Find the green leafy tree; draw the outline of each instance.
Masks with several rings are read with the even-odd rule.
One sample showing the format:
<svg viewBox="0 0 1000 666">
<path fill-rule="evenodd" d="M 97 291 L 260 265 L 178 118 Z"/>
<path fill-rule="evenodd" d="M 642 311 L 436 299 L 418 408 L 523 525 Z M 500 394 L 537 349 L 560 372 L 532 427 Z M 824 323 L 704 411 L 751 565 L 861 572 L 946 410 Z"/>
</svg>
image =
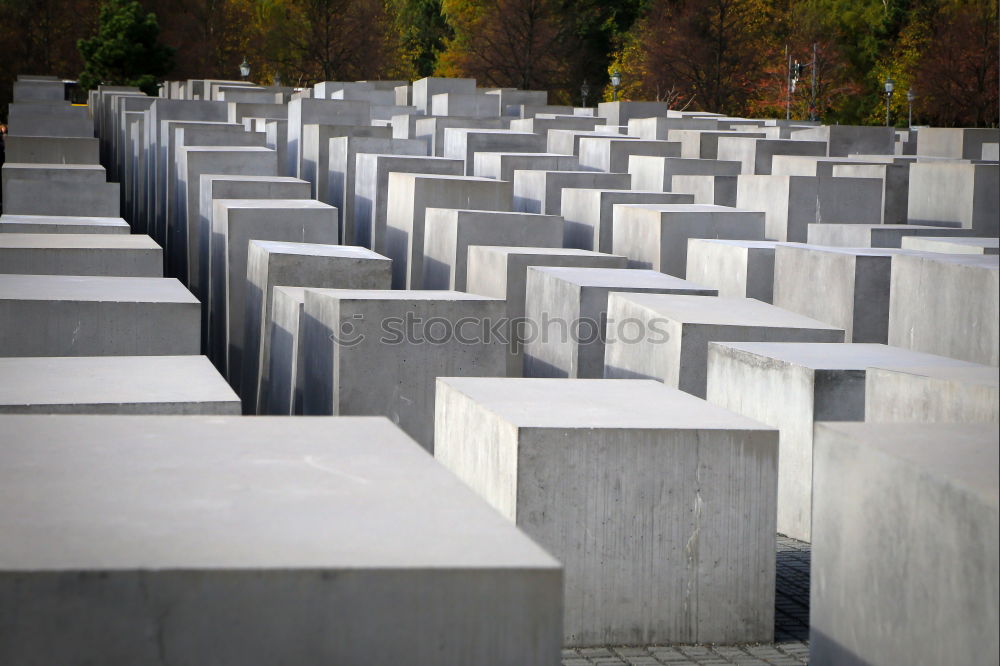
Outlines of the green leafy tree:
<svg viewBox="0 0 1000 666">
<path fill-rule="evenodd" d="M 174 50 L 158 42 L 159 28 L 155 14 L 145 12 L 140 4 L 133 0 L 106 0 L 101 6 L 97 31 L 93 37 L 79 40 L 77 45 L 84 62 L 84 69 L 79 78 L 80 86 L 85 89 L 91 89 L 102 83 L 107 84 L 136 86 L 148 94 L 155 95 L 158 80 L 172 69 Z"/>
</svg>

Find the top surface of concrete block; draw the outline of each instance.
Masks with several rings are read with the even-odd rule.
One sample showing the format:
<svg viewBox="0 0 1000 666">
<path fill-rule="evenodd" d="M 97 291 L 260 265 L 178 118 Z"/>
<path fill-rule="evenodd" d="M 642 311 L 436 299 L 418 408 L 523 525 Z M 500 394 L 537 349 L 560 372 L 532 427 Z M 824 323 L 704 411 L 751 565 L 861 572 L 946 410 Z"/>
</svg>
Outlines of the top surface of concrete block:
<svg viewBox="0 0 1000 666">
<path fill-rule="evenodd" d="M 251 242 L 265 249 L 272 254 L 307 255 L 311 256 L 338 257 L 365 259 L 387 260 L 385 257 L 365 248 L 354 246 L 344 246 L 323 244 L 278 241 L 255 240 Z"/>
<path fill-rule="evenodd" d="M 977 364 L 876 343 L 811 343 L 777 342 L 727 342 L 710 344 L 729 348 L 816 370 L 851 370 L 871 367 L 886 368 L 903 368 L 918 366 L 929 368 L 982 368 Z"/>
<path fill-rule="evenodd" d="M 638 289 L 702 289 L 715 291 L 681 278 L 650 270 L 621 268 L 554 267 L 542 266 L 529 267 L 529 271 L 540 271 L 560 280 L 582 287 L 592 287 L 629 290 Z"/>
<path fill-rule="evenodd" d="M 25 215 L 5 214 L 0 216 L 0 231 L 15 233 L 52 233 L 56 232 L 74 234 L 73 227 L 106 227 L 126 234 L 131 233 L 128 225 L 122 217 L 67 216 L 53 215 Z M 19 232 L 18 227 L 30 227 L 38 230 L 30 232 Z"/>
<path fill-rule="evenodd" d="M 0 249 L 87 249 L 158 250 L 161 248 L 149 236 L 143 235 L 83 234 L 16 233 L 5 233 L 0 236 Z M 0 272 L 4 267 L 0 266 Z"/>
<path fill-rule="evenodd" d="M 4 571 L 193 569 L 436 568 L 556 568 L 560 565 L 487 505 L 384 418 L 312 418 L 308 419 L 176 416 L 0 416 L 4 462 L 0 487 L 0 529 L 6 535 L 1 564 Z M 32 520 L 24 521 L 24 506 L 33 506 Z"/>
<path fill-rule="evenodd" d="M 741 416 L 683 392 L 669 388 L 654 380 L 498 378 L 444 377 L 437 380 L 463 394 L 510 423 L 522 427 L 589 429 L 703 429 L 774 430 L 771 427 Z"/>
<path fill-rule="evenodd" d="M 895 372 L 934 379 L 995 388 L 1000 388 L 1000 367 L 955 361 L 951 364 L 921 365 L 912 365 L 887 368 Z"/>
<path fill-rule="evenodd" d="M 435 290 L 363 290 L 341 289 L 308 289 L 309 292 L 342 300 L 354 300 L 363 301 L 370 300 L 393 301 L 488 301 L 503 300 L 485 296 L 457 291 Z"/>
<path fill-rule="evenodd" d="M 80 301 L 91 302 L 155 302 L 200 304 L 198 300 L 176 279 L 168 278 L 41 275 L 0 275 L 0 300 Z"/>
<path fill-rule="evenodd" d="M 619 296 L 673 320 L 683 323 L 715 325 L 731 325 L 749 327 L 757 326 L 768 327 L 822 329 L 839 332 L 841 329 L 754 299 L 632 293 Z"/>
<path fill-rule="evenodd" d="M 215 199 L 215 204 L 226 209 L 319 209 L 329 210 L 332 206 L 312 199 Z"/>
<path fill-rule="evenodd" d="M 0 358 L 0 412 L 3 405 L 98 405 L 102 404 L 125 405 L 135 403 L 229 403 L 233 408 L 231 413 L 239 415 L 239 398 L 205 356 L 133 356 Z"/>
</svg>

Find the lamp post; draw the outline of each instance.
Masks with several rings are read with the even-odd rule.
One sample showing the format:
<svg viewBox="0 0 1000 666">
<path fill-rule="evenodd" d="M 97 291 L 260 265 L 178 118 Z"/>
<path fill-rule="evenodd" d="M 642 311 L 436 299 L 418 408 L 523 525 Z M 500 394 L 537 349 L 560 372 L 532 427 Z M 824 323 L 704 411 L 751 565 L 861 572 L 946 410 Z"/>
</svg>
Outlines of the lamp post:
<svg viewBox="0 0 1000 666">
<path fill-rule="evenodd" d="M 912 129 L 912 107 L 915 96 L 914 92 L 911 87 L 907 92 L 908 112 L 908 128 Z"/>
<path fill-rule="evenodd" d="M 250 74 L 250 65 L 245 57 L 242 62 L 239 66 L 240 73 L 243 80 L 247 80 Z"/>
<path fill-rule="evenodd" d="M 582 106 L 585 107 L 587 106 L 587 100 L 590 90 L 589 85 L 585 79 L 582 84 L 580 89 L 582 100 Z"/>
<path fill-rule="evenodd" d="M 613 89 L 613 101 L 618 101 L 618 90 L 621 83 L 621 76 L 620 72 L 616 68 L 611 75 L 611 79 L 610 79 Z"/>
<path fill-rule="evenodd" d="M 886 100 L 886 127 L 890 127 L 890 112 L 891 100 L 894 90 L 894 82 L 892 78 L 887 78 L 884 85 Z"/>
</svg>

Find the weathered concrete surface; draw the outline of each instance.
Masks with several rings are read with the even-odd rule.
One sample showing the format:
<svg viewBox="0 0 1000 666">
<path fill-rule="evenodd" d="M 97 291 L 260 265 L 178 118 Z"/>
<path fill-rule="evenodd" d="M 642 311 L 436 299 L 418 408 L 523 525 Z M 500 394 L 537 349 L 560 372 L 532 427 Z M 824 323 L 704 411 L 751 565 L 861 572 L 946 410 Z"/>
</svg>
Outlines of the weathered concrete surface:
<svg viewBox="0 0 1000 666">
<path fill-rule="evenodd" d="M 131 230 L 127 222 L 119 217 L 56 216 L 2 214 L 0 218 L 0 233 L 83 234 L 129 234 Z"/>
<path fill-rule="evenodd" d="M 866 376 L 865 409 L 865 420 L 875 422 L 941 422 L 948 423 L 977 422 L 1000 423 L 1000 368 L 975 364 L 959 366 L 930 366 L 920 365 L 892 369 L 870 368 Z"/>
<path fill-rule="evenodd" d="M 686 278 L 696 283 L 717 289 L 719 296 L 737 298 L 752 298 L 768 303 L 773 303 L 774 275 L 774 260 L 776 241 L 764 241 L 690 238 L 688 242 L 688 255 L 686 265 Z"/>
<path fill-rule="evenodd" d="M 810 663 L 820 666 L 835 664 L 995 663 L 1000 656 L 996 627 L 1000 619 L 997 603 L 1000 544 L 998 540 L 998 437 L 996 425 L 924 424 L 871 424 L 823 423 L 816 426 L 813 531 L 810 607 Z"/>
<path fill-rule="evenodd" d="M 439 378 L 438 385 L 435 458 L 566 565 L 565 646 L 714 642 L 770 641 L 773 634 L 775 481 L 777 462 L 776 431 L 654 382 L 602 380 Z M 739 507 L 739 520 L 733 520 L 733 508 Z"/>
<path fill-rule="evenodd" d="M 94 234 L 2 233 L 0 237 L 0 271 L 7 274 L 143 277 L 162 277 L 162 250 L 148 235 Z"/>
<path fill-rule="evenodd" d="M 205 356 L 185 356 L 121 356 L 0 358 L 0 414 L 42 414 L 240 414 L 239 399 Z"/>
<path fill-rule="evenodd" d="M 560 658 L 562 577 L 560 565 L 384 419 L 100 416 L 3 416 L 0 426 L 4 462 L 0 487 L 0 531 L 6 535 L 0 590 L 7 611 L 0 616 L 0 661 L 7 663 L 202 663 L 207 655 L 219 666 L 251 666 L 280 663 L 404 663 L 422 666 L 480 664 L 549 666 Z M 33 508 L 32 521 L 24 521 L 25 506 Z M 372 628 L 393 626 L 389 636 Z"/>
</svg>

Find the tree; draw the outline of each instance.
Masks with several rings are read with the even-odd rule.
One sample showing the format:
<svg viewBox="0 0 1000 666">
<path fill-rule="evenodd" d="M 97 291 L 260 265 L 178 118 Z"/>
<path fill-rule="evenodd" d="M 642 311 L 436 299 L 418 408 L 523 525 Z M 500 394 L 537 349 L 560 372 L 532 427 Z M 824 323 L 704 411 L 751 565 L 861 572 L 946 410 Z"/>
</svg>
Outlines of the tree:
<svg viewBox="0 0 1000 666">
<path fill-rule="evenodd" d="M 391 0 L 396 22 L 403 44 L 403 58 L 415 77 L 425 77 L 433 74 L 440 53 L 444 50 L 446 41 L 453 37 L 453 33 L 441 10 L 441 0 Z"/>
<path fill-rule="evenodd" d="M 396 26 L 389 16 L 382 0 L 259 0 L 256 9 L 255 23 L 266 67 L 257 69 L 273 68 L 284 81 L 295 84 L 305 84 L 311 81 L 372 79 L 388 78 L 398 72 L 401 59 L 400 40 Z"/>
<path fill-rule="evenodd" d="M 961 2 L 951 2 L 943 7 L 933 23 L 932 34 L 916 65 L 914 86 L 921 117 L 936 124 L 947 126 L 996 126 L 998 122 L 998 105 L 1000 98 L 998 91 L 998 51 L 997 6 L 993 0 L 965 0 Z M 897 96 L 905 99 L 905 94 Z"/>
<path fill-rule="evenodd" d="M 80 87 L 91 90 L 101 83 L 136 86 L 148 94 L 155 95 L 157 91 L 157 80 L 171 70 L 174 50 L 158 42 L 159 29 L 155 13 L 145 13 L 140 4 L 133 0 L 107 0 L 101 5 L 97 33 L 89 39 L 80 39 L 77 45 L 84 62 L 84 68 L 79 77 Z"/>
<path fill-rule="evenodd" d="M 693 108 L 736 115 L 746 114 L 764 76 L 765 63 L 779 51 L 775 46 L 776 35 L 773 29 L 776 11 L 767 0 L 657 0 L 646 16 L 637 23 L 618 56 L 617 63 L 625 74 L 624 97 L 657 98 L 671 90 L 678 104 L 691 104 Z"/>
<path fill-rule="evenodd" d="M 473 77 L 488 85 L 526 89 L 560 89 L 565 97 L 571 83 L 570 64 L 579 54 L 580 41 L 575 32 L 572 19 L 558 0 L 443 0 L 442 10 L 454 33 L 439 60 L 437 73 L 447 76 L 462 76 Z"/>
</svg>

